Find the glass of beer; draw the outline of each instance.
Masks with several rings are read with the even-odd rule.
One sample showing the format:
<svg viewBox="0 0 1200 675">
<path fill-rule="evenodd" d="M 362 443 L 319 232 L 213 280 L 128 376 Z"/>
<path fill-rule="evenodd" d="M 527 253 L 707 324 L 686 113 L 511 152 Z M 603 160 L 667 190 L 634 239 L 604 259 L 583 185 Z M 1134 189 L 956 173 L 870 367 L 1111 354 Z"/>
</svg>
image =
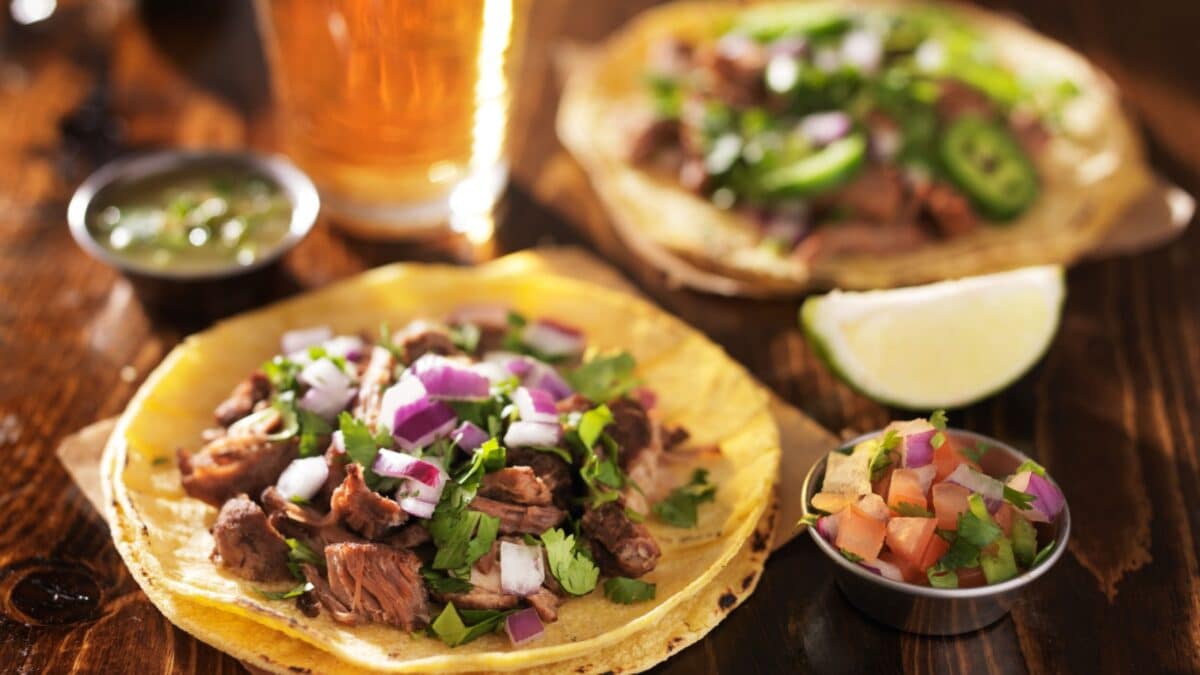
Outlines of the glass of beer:
<svg viewBox="0 0 1200 675">
<path fill-rule="evenodd" d="M 514 46 L 523 30 L 528 0 L 257 0 L 260 28 L 272 74 L 280 137 L 284 151 L 311 176 L 321 193 L 323 205 L 339 225 L 366 237 L 402 238 L 434 231 L 462 216 L 468 221 L 490 212 L 507 182 L 506 144 L 512 77 L 517 66 Z"/>
</svg>

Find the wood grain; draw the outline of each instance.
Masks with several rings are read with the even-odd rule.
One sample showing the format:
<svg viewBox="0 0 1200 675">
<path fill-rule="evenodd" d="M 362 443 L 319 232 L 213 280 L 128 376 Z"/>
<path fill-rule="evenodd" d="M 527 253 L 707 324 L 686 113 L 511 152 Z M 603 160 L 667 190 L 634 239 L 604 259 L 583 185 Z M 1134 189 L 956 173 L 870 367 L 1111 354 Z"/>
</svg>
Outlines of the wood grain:
<svg viewBox="0 0 1200 675">
<path fill-rule="evenodd" d="M 7 672 L 243 673 L 238 663 L 170 626 L 136 589 L 111 546 L 103 523 L 52 456 L 53 448 L 69 433 L 121 410 L 143 376 L 174 343 L 205 320 L 171 324 L 146 316 L 124 281 L 77 249 L 66 232 L 63 210 L 71 189 L 97 163 L 131 149 L 173 144 L 273 146 L 266 79 L 247 3 L 237 0 L 192 3 L 61 0 L 54 19 L 31 27 L 6 24 L 0 46 L 0 414 L 0 663 Z M 1197 568 L 1200 501 L 1200 229 L 1193 227 L 1180 241 L 1140 256 L 1084 264 L 1072 270 L 1062 329 L 1044 363 L 1004 393 L 958 414 L 956 423 L 1010 440 L 1050 465 L 1071 501 L 1077 529 L 1068 555 L 1022 599 L 1010 617 L 976 634 L 939 640 L 904 635 L 867 621 L 842 598 L 817 550 L 800 539 L 773 555 L 757 593 L 706 639 L 660 667 L 660 672 L 987 672 L 1200 672 L 1200 572 Z M 715 298 L 673 288 L 592 223 L 561 164 L 551 128 L 558 88 L 550 68 L 552 50 L 564 41 L 594 42 L 647 4 L 638 0 L 579 3 L 535 1 L 516 112 L 513 186 L 506 197 L 497 241 L 480 250 L 449 239 L 417 246 L 381 246 L 342 238 L 323 223 L 289 259 L 279 294 L 295 293 L 397 258 L 469 261 L 543 242 L 584 243 L 615 261 L 648 296 L 706 332 L 780 395 L 833 430 L 874 428 L 895 414 L 852 393 L 822 369 L 795 327 L 796 302 L 752 302 Z M 1024 15 L 1037 28 L 1076 46 L 1112 74 L 1143 125 L 1156 168 L 1195 194 L 1200 186 L 1200 80 L 1194 50 L 1200 3 L 994 0 L 985 4 Z"/>
</svg>

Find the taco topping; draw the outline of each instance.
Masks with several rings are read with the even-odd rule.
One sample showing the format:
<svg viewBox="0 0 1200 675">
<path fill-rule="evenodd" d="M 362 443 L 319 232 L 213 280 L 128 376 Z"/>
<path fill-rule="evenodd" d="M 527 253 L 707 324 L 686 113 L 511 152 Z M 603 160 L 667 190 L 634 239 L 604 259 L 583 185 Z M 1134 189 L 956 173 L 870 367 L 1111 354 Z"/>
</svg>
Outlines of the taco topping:
<svg viewBox="0 0 1200 675">
<path fill-rule="evenodd" d="M 1015 73 L 997 59 L 990 45 L 963 23 L 937 10 L 851 12 L 799 5 L 746 9 L 724 32 L 694 43 L 668 36 L 652 48 L 646 60 L 647 91 L 653 102 L 654 115 L 632 124 L 627 152 L 631 160 L 757 222 L 765 250 L 806 260 L 913 248 L 930 241 L 952 238 L 1020 216 L 1038 199 L 1040 179 L 1034 162 L 1058 124 L 1063 106 L 1078 92 L 1070 82 L 1035 81 Z"/>
<path fill-rule="evenodd" d="M 282 339 L 284 350 L 238 386 L 214 414 L 219 426 L 204 433 L 209 442 L 197 452 L 178 451 L 184 492 L 220 508 L 213 530 L 213 562 L 229 573 L 252 581 L 288 584 L 287 589 L 258 591 L 270 600 L 295 600 L 306 613 L 325 611 L 339 624 L 382 623 L 406 630 L 426 629 L 452 646 L 504 629 L 517 645 L 540 636 L 543 622 L 555 622 L 561 602 L 594 592 L 603 575 L 605 596 L 622 603 L 653 599 L 655 584 L 635 579 L 652 573 L 663 553 L 645 519 L 676 527 L 695 527 L 698 507 L 716 492 L 702 469 L 685 485 L 673 485 L 664 463 L 689 438 L 684 428 L 662 426 L 652 391 L 639 386 L 629 354 L 588 354 L 584 335 L 570 325 L 483 308 L 456 311 L 446 322 L 416 321 L 395 334 L 384 329 L 377 343 L 319 328 L 290 332 Z"/>
<path fill-rule="evenodd" d="M 947 430 L 945 414 L 938 410 L 930 418 L 891 423 L 881 436 L 867 440 L 846 451 L 834 451 L 828 456 L 822 490 L 811 498 L 812 508 L 827 514 L 811 517 L 811 526 L 846 558 L 887 579 L 942 588 L 962 588 L 1001 583 L 1037 566 L 1051 554 L 1055 542 L 1047 525 L 1055 520 L 1065 505 L 1061 491 L 1047 478 L 1043 468 L 1029 460 L 1004 480 L 982 473 L 979 461 L 989 448 L 981 445 L 971 447 Z"/>
</svg>

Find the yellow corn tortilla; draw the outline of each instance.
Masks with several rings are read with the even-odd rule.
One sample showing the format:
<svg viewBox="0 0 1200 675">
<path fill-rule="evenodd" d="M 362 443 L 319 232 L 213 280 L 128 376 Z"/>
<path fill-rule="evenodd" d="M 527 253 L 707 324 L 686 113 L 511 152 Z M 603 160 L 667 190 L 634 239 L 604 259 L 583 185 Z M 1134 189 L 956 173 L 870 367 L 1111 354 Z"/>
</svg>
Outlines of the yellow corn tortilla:
<svg viewBox="0 0 1200 675">
<path fill-rule="evenodd" d="M 746 8 L 723 2 L 683 2 L 647 11 L 585 58 L 580 58 L 567 80 L 557 119 L 558 136 L 583 167 L 621 234 L 638 250 L 664 249 L 701 268 L 744 281 L 752 293 L 794 293 L 815 288 L 875 288 L 911 285 L 1037 264 L 1072 263 L 1099 242 L 1125 208 L 1152 186 L 1139 137 L 1121 109 L 1115 85 L 1080 55 L 1010 19 L 988 11 L 960 5 L 938 7 L 969 24 L 994 47 L 1000 60 L 1016 71 L 1068 78 L 1080 86 L 1081 95 L 1070 103 L 1065 114 L 1071 137 L 1056 136 L 1036 160 L 1042 183 L 1041 195 L 1030 209 L 1014 222 L 982 226 L 978 232 L 904 252 L 819 259 L 807 264 L 794 258 L 771 255 L 759 246 L 757 226 L 739 214 L 716 208 L 706 199 L 685 191 L 671 178 L 653 175 L 626 160 L 631 119 L 650 116 L 651 102 L 644 80 L 648 49 L 669 35 L 694 40 L 718 36 Z M 845 11 L 897 11 L 900 3 L 887 0 L 855 0 L 839 3 L 805 3 Z"/>
<path fill-rule="evenodd" d="M 103 483 L 110 524 L 129 538 L 118 545 L 138 583 L 221 614 L 236 616 L 305 643 L 352 667 L 392 672 L 445 672 L 525 668 L 594 654 L 661 623 L 677 607 L 711 583 L 746 544 L 767 507 L 777 476 L 780 450 L 777 431 L 767 407 L 768 396 L 742 368 L 701 335 L 647 303 L 598 286 L 530 270 L 518 262 L 472 268 L 396 264 L 228 321 L 182 342 L 148 378 L 120 420 L 105 451 Z M 490 635 L 452 650 L 437 640 L 380 625 L 342 626 L 326 616 L 306 617 L 290 602 L 264 600 L 254 589 L 255 585 L 221 571 L 209 560 L 216 509 L 183 494 L 173 457 L 176 446 L 197 447 L 201 430 L 211 425 L 211 410 L 239 380 L 276 352 L 280 335 L 290 329 L 326 323 L 339 333 L 373 331 L 382 320 L 399 327 L 413 318 L 442 316 L 462 304 L 502 302 L 527 315 L 551 317 L 584 329 L 590 345 L 602 350 L 626 349 L 638 360 L 638 374 L 658 395 L 665 421 L 686 426 L 697 444 L 718 444 L 722 451 L 717 459 L 700 452 L 690 461 L 703 464 L 718 487 L 715 503 L 702 505 L 698 527 L 682 530 L 647 520 L 664 553 L 657 569 L 644 579 L 657 584 L 656 600 L 630 605 L 614 604 L 600 591 L 562 603 L 557 620 L 537 642 L 514 648 L 504 635 Z"/>
</svg>

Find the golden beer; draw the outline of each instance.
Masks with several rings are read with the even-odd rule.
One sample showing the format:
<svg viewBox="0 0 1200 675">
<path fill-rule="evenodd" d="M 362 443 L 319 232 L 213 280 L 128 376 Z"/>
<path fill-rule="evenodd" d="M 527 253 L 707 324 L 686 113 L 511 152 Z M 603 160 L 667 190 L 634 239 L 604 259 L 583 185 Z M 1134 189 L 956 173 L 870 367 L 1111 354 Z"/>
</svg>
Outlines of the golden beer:
<svg viewBox="0 0 1200 675">
<path fill-rule="evenodd" d="M 513 42 L 523 24 L 527 0 L 258 0 L 260 24 L 271 68 L 283 149 L 319 186 L 325 207 L 340 223 L 364 234 L 401 236 L 451 219 L 457 212 L 489 212 L 506 183 L 505 143 L 515 62 Z"/>
</svg>

